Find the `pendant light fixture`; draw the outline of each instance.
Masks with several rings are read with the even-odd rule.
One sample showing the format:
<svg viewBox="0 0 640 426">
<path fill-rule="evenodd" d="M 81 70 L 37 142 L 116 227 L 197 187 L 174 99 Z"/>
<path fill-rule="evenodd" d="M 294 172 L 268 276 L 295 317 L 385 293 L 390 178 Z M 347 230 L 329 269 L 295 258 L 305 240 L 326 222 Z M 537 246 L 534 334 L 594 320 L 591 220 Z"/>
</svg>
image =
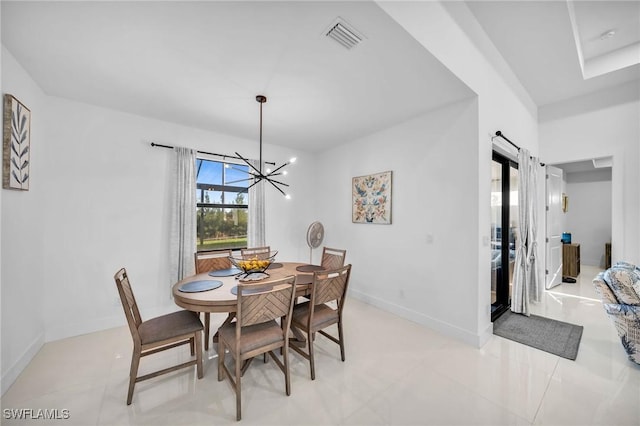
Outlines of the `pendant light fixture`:
<svg viewBox="0 0 640 426">
<path fill-rule="evenodd" d="M 272 172 L 269 168 L 263 173 L 263 166 L 264 166 L 262 154 L 263 150 L 262 141 L 262 108 L 267 99 L 264 95 L 256 95 L 256 101 L 260 103 L 260 115 L 259 148 L 259 164 L 258 169 L 246 158 L 241 155 L 237 152 L 235 154 L 247 164 L 251 169 L 247 172 L 254 181 L 248 188 L 250 188 L 259 183 L 265 181 L 269 183 L 287 198 L 291 197 L 283 191 L 282 187 L 289 187 L 289 185 L 283 182 L 273 179 L 274 176 L 286 175 L 286 171 L 282 169 L 289 164 L 295 162 L 295 158 L 290 159 L 289 161 L 276 168 Z"/>
</svg>

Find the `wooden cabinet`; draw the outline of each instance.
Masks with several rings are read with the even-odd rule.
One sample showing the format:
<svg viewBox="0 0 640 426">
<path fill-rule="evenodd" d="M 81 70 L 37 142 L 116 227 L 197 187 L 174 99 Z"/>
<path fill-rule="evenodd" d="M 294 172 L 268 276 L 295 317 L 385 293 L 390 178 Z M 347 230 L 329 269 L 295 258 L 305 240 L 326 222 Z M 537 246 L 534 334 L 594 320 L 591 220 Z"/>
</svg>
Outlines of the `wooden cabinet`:
<svg viewBox="0 0 640 426">
<path fill-rule="evenodd" d="M 569 244 L 563 244 L 563 276 L 573 277 L 575 278 L 579 276 L 580 272 L 580 244 L 573 243 Z"/>
</svg>

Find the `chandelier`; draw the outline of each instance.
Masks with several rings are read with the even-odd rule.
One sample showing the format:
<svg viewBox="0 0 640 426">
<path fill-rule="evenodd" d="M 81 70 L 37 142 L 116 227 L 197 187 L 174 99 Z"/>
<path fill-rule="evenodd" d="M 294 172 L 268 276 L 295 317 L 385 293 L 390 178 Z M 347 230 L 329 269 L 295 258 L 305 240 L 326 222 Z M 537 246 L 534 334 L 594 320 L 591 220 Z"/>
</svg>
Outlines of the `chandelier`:
<svg viewBox="0 0 640 426">
<path fill-rule="evenodd" d="M 251 177 L 243 180 L 253 180 L 254 182 L 248 186 L 248 189 L 263 181 L 270 183 L 275 188 L 287 198 L 291 197 L 283 191 L 282 187 L 289 187 L 289 185 L 283 182 L 274 179 L 274 177 L 288 174 L 283 168 L 289 164 L 293 163 L 297 159 L 293 158 L 273 170 L 268 169 L 263 173 L 263 160 L 262 153 L 263 149 L 262 142 L 262 106 L 268 99 L 262 95 L 256 95 L 256 101 L 260 103 L 260 121 L 259 144 L 259 164 L 257 168 L 246 158 L 236 152 L 236 156 L 243 160 L 250 168 L 247 172 Z"/>
</svg>

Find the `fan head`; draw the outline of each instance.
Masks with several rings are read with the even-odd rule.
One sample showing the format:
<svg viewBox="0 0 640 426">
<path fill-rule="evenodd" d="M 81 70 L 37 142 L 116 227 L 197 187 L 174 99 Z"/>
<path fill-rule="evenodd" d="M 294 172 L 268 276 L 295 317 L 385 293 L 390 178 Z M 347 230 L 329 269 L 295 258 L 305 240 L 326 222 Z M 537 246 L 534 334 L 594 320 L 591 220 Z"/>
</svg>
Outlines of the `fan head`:
<svg viewBox="0 0 640 426">
<path fill-rule="evenodd" d="M 321 222 L 316 221 L 311 224 L 308 229 L 307 234 L 307 243 L 310 248 L 316 248 L 320 246 L 323 240 L 324 236 L 324 228 Z"/>
</svg>

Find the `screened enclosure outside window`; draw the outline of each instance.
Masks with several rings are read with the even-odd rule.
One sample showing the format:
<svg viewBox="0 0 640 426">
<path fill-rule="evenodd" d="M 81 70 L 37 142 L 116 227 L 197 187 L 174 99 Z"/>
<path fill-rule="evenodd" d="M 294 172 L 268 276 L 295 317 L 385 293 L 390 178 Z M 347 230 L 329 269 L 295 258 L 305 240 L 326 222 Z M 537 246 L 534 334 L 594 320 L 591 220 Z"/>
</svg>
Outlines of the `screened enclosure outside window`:
<svg viewBox="0 0 640 426">
<path fill-rule="evenodd" d="M 248 178 L 248 166 L 209 160 L 198 158 L 196 162 L 197 236 L 197 250 L 202 251 L 224 249 L 237 249 L 247 247 L 248 204 L 249 206 L 248 187 L 251 182 Z"/>
</svg>

